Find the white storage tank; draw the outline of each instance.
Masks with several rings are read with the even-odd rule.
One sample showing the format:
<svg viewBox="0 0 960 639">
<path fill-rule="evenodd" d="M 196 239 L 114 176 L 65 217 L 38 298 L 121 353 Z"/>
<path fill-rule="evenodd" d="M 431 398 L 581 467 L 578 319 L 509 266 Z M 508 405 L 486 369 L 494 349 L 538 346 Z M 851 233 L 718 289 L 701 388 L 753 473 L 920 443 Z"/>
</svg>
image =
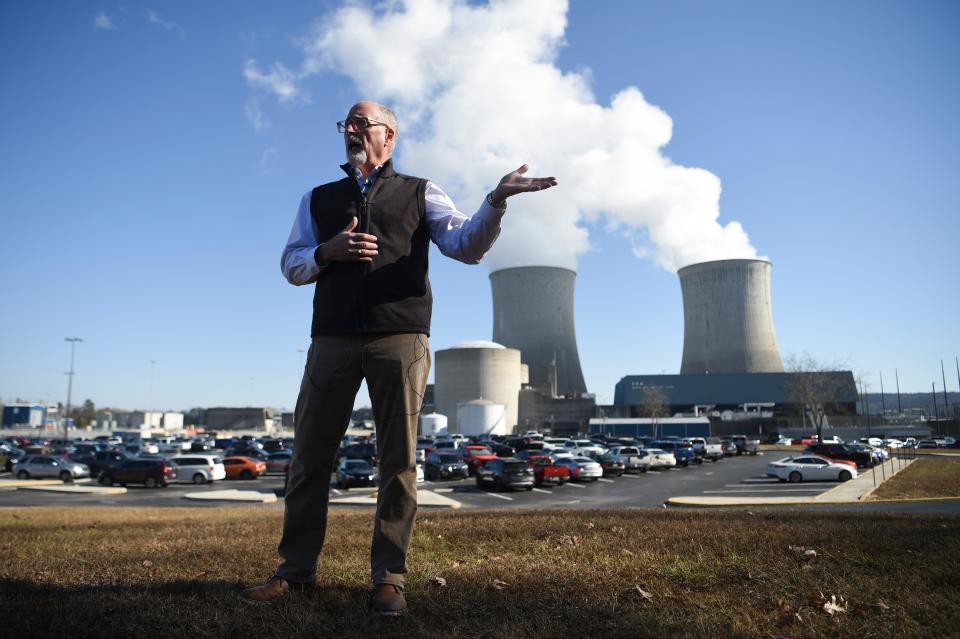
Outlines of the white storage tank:
<svg viewBox="0 0 960 639">
<path fill-rule="evenodd" d="M 469 341 L 435 352 L 435 380 L 434 395 L 436 410 L 448 416 L 448 428 L 450 433 L 463 433 L 459 426 L 458 406 L 476 399 L 488 400 L 506 407 L 505 426 L 509 433 L 518 420 L 519 393 L 521 385 L 521 351 L 487 341 Z"/>
<path fill-rule="evenodd" d="M 446 415 L 435 413 L 429 413 L 431 414 L 421 415 L 421 434 L 424 436 L 431 436 L 435 437 L 447 433 L 447 425 L 448 421 Z"/>
<path fill-rule="evenodd" d="M 459 404 L 457 410 L 457 420 L 460 433 L 467 436 L 490 435 L 507 435 L 506 408 L 503 404 L 499 404 L 488 400 L 477 399 Z"/>
</svg>

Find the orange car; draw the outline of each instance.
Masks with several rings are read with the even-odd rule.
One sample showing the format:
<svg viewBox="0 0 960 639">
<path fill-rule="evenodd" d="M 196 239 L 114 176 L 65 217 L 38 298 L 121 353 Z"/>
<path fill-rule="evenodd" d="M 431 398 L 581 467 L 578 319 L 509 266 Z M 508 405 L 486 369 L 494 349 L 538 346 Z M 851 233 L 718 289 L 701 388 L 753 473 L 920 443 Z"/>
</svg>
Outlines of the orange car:
<svg viewBox="0 0 960 639">
<path fill-rule="evenodd" d="M 224 458 L 223 462 L 226 473 L 226 479 L 254 479 L 260 475 L 266 473 L 267 467 L 265 462 L 254 460 L 250 458 L 241 456 L 234 456 Z"/>
</svg>

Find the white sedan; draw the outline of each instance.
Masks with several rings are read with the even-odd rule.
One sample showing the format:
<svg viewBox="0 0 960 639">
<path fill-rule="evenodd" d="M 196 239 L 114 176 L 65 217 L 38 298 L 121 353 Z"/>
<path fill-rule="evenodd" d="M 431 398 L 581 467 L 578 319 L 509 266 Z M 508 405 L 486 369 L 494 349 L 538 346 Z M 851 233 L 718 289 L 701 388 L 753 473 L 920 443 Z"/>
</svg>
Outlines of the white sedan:
<svg viewBox="0 0 960 639">
<path fill-rule="evenodd" d="M 640 456 L 648 460 L 650 469 L 663 468 L 671 468 L 676 466 L 677 462 L 675 457 L 672 453 L 662 449 L 656 448 L 648 448 L 640 450 Z"/>
<path fill-rule="evenodd" d="M 847 481 L 857 476 L 857 469 L 849 464 L 839 463 L 823 457 L 812 455 L 802 455 L 804 456 L 787 457 L 777 461 L 769 463 L 767 469 L 767 476 L 776 478 L 783 482 L 789 481 L 794 483 L 804 481 L 817 481 L 828 480 Z"/>
</svg>

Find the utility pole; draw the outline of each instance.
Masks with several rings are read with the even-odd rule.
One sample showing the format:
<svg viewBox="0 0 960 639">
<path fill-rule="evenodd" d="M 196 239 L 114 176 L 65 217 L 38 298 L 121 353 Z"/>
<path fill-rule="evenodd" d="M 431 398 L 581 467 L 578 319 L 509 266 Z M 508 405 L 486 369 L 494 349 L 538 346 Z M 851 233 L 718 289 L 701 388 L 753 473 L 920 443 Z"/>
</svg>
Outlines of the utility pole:
<svg viewBox="0 0 960 639">
<path fill-rule="evenodd" d="M 897 369 L 895 368 L 896 385 L 897 393 L 898 415 L 902 415 L 901 399 L 900 394 L 898 375 Z M 960 376 L 957 377 L 960 379 Z"/>
<path fill-rule="evenodd" d="M 66 374 L 68 377 L 68 393 L 65 414 L 63 419 L 65 447 L 69 437 L 69 417 L 72 395 L 72 379 L 75 374 L 74 370 L 75 350 L 76 343 L 84 341 L 80 338 L 76 337 L 68 337 L 64 340 L 71 343 L 71 351 L 70 370 Z"/>
<path fill-rule="evenodd" d="M 941 358 L 941 369 L 943 385 L 943 389 L 945 412 L 944 418 L 949 420 L 949 406 L 946 387 L 944 367 L 943 361 Z"/>
<path fill-rule="evenodd" d="M 934 403 L 935 417 L 935 421 L 939 421 L 939 414 L 936 394 L 935 387 L 935 382 L 932 382 L 932 394 Z"/>
<path fill-rule="evenodd" d="M 882 373 L 882 369 L 880 372 L 881 400 L 882 410 L 881 420 L 885 423 L 886 418 L 885 399 L 883 382 Z"/>
</svg>

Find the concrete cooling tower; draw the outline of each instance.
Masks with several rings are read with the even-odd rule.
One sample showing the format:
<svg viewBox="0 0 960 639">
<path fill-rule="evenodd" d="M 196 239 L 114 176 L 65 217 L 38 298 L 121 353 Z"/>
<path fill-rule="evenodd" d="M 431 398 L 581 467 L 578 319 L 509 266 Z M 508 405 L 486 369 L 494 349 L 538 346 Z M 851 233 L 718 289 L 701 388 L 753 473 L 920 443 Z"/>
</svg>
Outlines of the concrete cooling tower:
<svg viewBox="0 0 960 639">
<path fill-rule="evenodd" d="M 743 259 L 730 259 L 693 264 L 678 271 L 682 289 L 684 316 L 684 343 L 681 374 L 726 373 L 753 373 L 784 372 L 774 332 L 771 302 L 771 263 L 763 260 Z"/>
<path fill-rule="evenodd" d="M 521 351 L 486 341 L 469 341 L 435 352 L 435 375 L 434 398 L 436 412 L 446 416 L 448 432 L 453 433 L 462 432 L 458 419 L 458 408 L 461 404 L 475 400 L 487 400 L 504 407 L 502 419 L 506 429 L 512 429 L 518 419 L 518 407 L 521 382 Z"/>
<path fill-rule="evenodd" d="M 574 328 L 573 301 L 576 272 L 567 269 L 554 267 L 519 267 L 499 270 L 490 274 L 493 298 L 493 341 L 521 351 L 522 361 L 529 366 L 529 384 L 543 388 L 555 388 L 556 394 L 585 393 L 586 389 L 578 354 Z"/>
</svg>

